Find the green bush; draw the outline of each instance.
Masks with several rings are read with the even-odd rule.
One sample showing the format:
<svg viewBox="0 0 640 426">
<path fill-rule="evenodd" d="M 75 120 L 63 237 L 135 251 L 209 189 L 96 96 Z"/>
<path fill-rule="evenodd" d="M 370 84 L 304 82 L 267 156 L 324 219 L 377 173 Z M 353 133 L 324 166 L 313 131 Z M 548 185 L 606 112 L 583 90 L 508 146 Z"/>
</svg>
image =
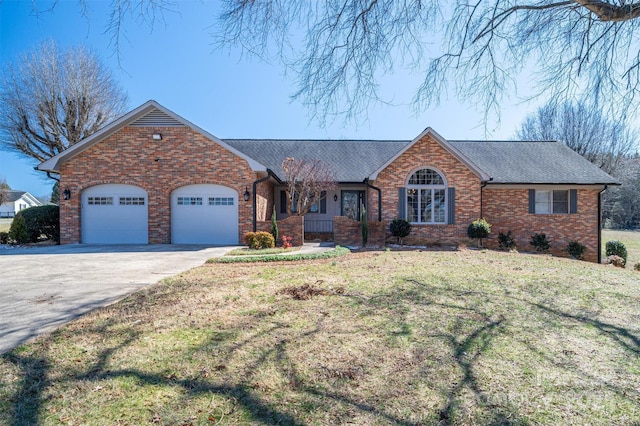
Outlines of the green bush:
<svg viewBox="0 0 640 426">
<path fill-rule="evenodd" d="M 583 245 L 576 241 L 571 241 L 567 246 L 565 250 L 568 252 L 571 257 L 578 260 L 582 260 L 585 252 L 586 252 L 587 248 Z"/>
<path fill-rule="evenodd" d="M 60 238 L 59 219 L 59 207 L 54 205 L 45 205 L 47 206 L 32 207 L 21 211 L 16 214 L 16 218 L 20 216 L 24 218 L 27 232 L 27 242 L 35 243 L 42 239 L 43 235 L 47 239 L 59 242 Z"/>
<path fill-rule="evenodd" d="M 640 262 L 639 262 L 634 265 L 634 269 L 635 271 L 639 271 L 640 273 Z"/>
<path fill-rule="evenodd" d="M 393 236 L 396 237 L 398 243 L 403 244 L 403 239 L 408 236 L 411 232 L 412 226 L 407 220 L 401 219 L 393 219 L 390 225 L 390 231 Z"/>
<path fill-rule="evenodd" d="M 536 251 L 543 253 L 547 253 L 551 247 L 551 243 L 547 238 L 546 234 L 542 233 L 537 233 L 532 235 L 530 240 L 530 244 L 535 247 Z"/>
<path fill-rule="evenodd" d="M 606 243 L 606 257 L 614 255 L 621 257 L 624 260 L 623 265 L 626 265 L 628 255 L 626 247 L 621 241 L 615 240 L 611 240 Z"/>
<path fill-rule="evenodd" d="M 18 244 L 23 244 L 29 242 L 29 233 L 26 224 L 25 218 L 19 213 L 13 219 L 9 233 L 9 238 L 16 242 Z"/>
<path fill-rule="evenodd" d="M 478 240 L 478 244 L 482 247 L 482 239 L 487 238 L 491 231 L 491 225 L 483 218 L 474 221 L 470 224 L 467 230 L 467 234 L 469 238 L 476 239 Z"/>
<path fill-rule="evenodd" d="M 272 234 L 268 232 L 258 231 L 260 232 L 249 232 L 245 234 L 245 241 L 248 246 L 252 249 L 260 249 L 275 248 L 275 241 Z"/>
<path fill-rule="evenodd" d="M 0 232 L 0 244 L 8 244 L 9 242 L 9 233 L 7 232 Z"/>
<path fill-rule="evenodd" d="M 515 240 L 512 235 L 512 231 L 510 230 L 506 233 L 500 232 L 498 236 L 499 247 L 500 249 L 509 250 L 515 248 L 516 246 Z"/>
</svg>

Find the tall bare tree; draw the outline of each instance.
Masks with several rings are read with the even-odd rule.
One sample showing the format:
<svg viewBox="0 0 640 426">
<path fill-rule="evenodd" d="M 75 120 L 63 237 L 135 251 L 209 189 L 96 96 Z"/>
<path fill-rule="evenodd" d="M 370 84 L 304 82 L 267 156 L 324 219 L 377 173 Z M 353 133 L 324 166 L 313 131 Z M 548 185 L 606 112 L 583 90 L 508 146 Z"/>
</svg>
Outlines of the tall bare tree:
<svg viewBox="0 0 640 426">
<path fill-rule="evenodd" d="M 583 102 L 565 102 L 559 105 L 552 102 L 540 108 L 534 113 L 525 118 L 517 132 L 517 138 L 525 140 L 557 140 L 561 141 L 588 160 L 601 168 L 608 173 L 615 175 L 618 167 L 622 160 L 635 152 L 640 146 L 636 145 L 638 138 L 638 132 L 630 127 L 623 121 L 614 121 L 605 117 L 597 107 Z"/>
<path fill-rule="evenodd" d="M 0 79 L 0 147 L 22 153 L 39 161 L 43 161 L 59 153 L 95 132 L 107 123 L 122 114 L 126 107 L 127 95 L 117 83 L 110 72 L 93 53 L 81 46 L 61 51 L 53 41 L 44 42 L 25 54 L 15 63 L 10 63 L 3 69 Z"/>
<path fill-rule="evenodd" d="M 336 184 L 334 174 L 330 166 L 322 160 L 318 159 L 297 159 L 289 157 L 282 162 L 281 167 L 284 172 L 284 176 L 287 187 L 286 194 L 288 199 L 287 208 L 288 214 L 303 215 L 309 212 L 314 204 L 319 202 L 325 197 L 327 192 L 335 188 Z"/>
</svg>

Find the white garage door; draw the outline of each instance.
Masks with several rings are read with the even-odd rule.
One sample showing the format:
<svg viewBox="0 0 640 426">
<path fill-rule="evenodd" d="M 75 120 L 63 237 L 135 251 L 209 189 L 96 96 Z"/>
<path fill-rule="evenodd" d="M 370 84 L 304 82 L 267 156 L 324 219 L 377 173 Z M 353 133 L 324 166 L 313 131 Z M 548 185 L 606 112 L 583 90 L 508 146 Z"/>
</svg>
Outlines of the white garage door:
<svg viewBox="0 0 640 426">
<path fill-rule="evenodd" d="M 82 242 L 98 244 L 148 244 L 148 198 L 145 190 L 137 186 L 121 184 L 105 184 L 91 187 L 84 190 L 82 194 Z"/>
<path fill-rule="evenodd" d="M 172 244 L 197 244 L 238 245 L 238 192 L 228 187 L 211 184 L 197 184 L 182 187 L 173 191 L 171 198 L 171 224 Z"/>
</svg>

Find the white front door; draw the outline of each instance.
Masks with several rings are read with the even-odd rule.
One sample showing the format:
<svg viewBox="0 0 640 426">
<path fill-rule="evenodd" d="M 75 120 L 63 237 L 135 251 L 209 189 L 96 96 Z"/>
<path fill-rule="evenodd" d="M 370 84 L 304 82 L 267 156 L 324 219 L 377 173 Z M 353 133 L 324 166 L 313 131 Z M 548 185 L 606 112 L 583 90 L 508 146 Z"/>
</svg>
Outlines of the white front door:
<svg viewBox="0 0 640 426">
<path fill-rule="evenodd" d="M 238 194 L 236 190 L 224 186 L 212 184 L 196 184 L 181 187 L 173 191 L 171 197 L 171 241 L 175 244 L 197 244 L 238 245 Z"/>
<path fill-rule="evenodd" d="M 104 184 L 87 188 L 82 192 L 81 221 L 82 242 L 96 244 L 148 244 L 148 198 L 145 190 L 134 185 L 118 184 Z"/>
</svg>

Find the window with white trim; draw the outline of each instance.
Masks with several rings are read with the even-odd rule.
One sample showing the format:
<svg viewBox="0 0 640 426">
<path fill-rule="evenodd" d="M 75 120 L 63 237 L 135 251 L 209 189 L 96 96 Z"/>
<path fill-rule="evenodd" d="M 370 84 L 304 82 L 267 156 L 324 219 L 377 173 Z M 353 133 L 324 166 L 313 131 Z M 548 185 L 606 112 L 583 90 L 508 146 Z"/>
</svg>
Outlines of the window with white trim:
<svg viewBox="0 0 640 426">
<path fill-rule="evenodd" d="M 119 197 L 119 204 L 122 205 L 135 205 L 144 206 L 145 204 L 145 198 L 143 197 Z"/>
<path fill-rule="evenodd" d="M 202 205 L 203 201 L 202 197 L 178 197 L 177 200 L 177 204 L 180 205 Z"/>
<path fill-rule="evenodd" d="M 535 214 L 569 214 L 569 190 L 535 190 Z"/>
<path fill-rule="evenodd" d="M 409 178 L 406 191 L 407 220 L 412 223 L 439 224 L 447 223 L 447 187 L 444 178 L 436 170 L 426 168 L 415 171 Z"/>
<path fill-rule="evenodd" d="M 113 205 L 113 197 L 88 197 L 87 201 L 89 206 L 90 205 Z"/>
<path fill-rule="evenodd" d="M 209 205 L 231 206 L 234 205 L 234 201 L 233 197 L 209 197 L 208 202 Z"/>
</svg>

